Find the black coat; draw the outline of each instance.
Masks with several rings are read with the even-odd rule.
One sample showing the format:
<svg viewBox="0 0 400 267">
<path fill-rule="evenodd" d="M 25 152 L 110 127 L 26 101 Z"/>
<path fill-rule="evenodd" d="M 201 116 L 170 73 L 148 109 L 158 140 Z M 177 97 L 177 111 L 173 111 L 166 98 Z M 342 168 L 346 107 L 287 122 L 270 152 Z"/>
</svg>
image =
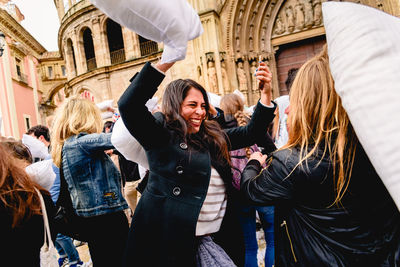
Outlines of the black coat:
<svg viewBox="0 0 400 267">
<path fill-rule="evenodd" d="M 28 219 L 26 219 L 18 227 L 14 228 L 11 227 L 12 223 L 12 218 L 9 210 L 1 202 L 0 207 L 0 234 L 5 243 L 2 247 L 0 254 L 2 259 L 0 265 L 1 266 L 25 266 L 40 267 L 40 249 L 44 242 L 44 232 L 43 215 L 34 215 Z M 57 233 L 57 230 L 53 222 L 53 218 L 55 213 L 55 207 L 49 193 L 42 191 L 42 194 L 46 208 L 46 210 L 49 220 L 50 228 L 53 242 L 54 244 Z"/>
<path fill-rule="evenodd" d="M 148 183 L 136 208 L 130 231 L 125 260 L 125 266 L 196 266 L 195 256 L 197 249 L 197 241 L 195 234 L 197 220 L 208 189 L 210 179 L 211 165 L 215 168 L 225 183 L 228 197 L 226 212 L 219 232 L 214 234 L 214 240 L 224 249 L 237 265 L 243 265 L 244 259 L 244 247 L 243 236 L 239 222 L 238 210 L 239 192 L 232 187 L 232 176 L 229 164 L 213 160 L 212 153 L 207 148 L 195 149 L 183 141 L 176 132 L 166 127 L 164 117 L 160 112 L 154 116 L 148 112 L 145 106 L 146 101 L 151 98 L 156 91 L 164 76 L 147 63 L 140 73 L 133 79 L 131 84 L 120 99 L 118 103 L 121 116 L 127 128 L 145 149 L 149 163 L 150 173 Z M 248 126 L 231 129 L 226 132 L 232 149 L 248 146 L 263 138 L 264 130 L 273 118 L 274 108 L 267 108 L 259 104 Z"/>
<path fill-rule="evenodd" d="M 271 165 L 259 175 L 261 168 L 259 162 L 255 160 L 250 161 L 242 173 L 241 190 L 246 197 L 255 203 L 265 205 L 275 204 L 275 252 L 276 266 L 348 266 L 352 267 L 363 266 L 399 266 L 400 246 L 400 214 L 389 194 L 372 166 L 363 149 L 359 144 L 348 189 L 342 200 L 342 207 L 335 206 L 329 207 L 333 202 L 335 196 L 331 163 L 328 155 L 322 156 L 322 151 L 308 160 L 308 168 L 299 167 L 294 170 L 299 158 L 299 151 L 295 149 L 286 149 L 273 153 Z"/>
</svg>

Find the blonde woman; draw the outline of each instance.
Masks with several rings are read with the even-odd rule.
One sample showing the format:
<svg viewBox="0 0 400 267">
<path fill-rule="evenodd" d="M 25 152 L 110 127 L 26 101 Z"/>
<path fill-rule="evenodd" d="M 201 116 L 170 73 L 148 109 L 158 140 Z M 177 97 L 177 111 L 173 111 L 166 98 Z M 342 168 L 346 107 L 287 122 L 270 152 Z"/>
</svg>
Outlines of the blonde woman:
<svg viewBox="0 0 400 267">
<path fill-rule="evenodd" d="M 68 100 L 58 111 L 55 117 L 52 132 L 52 157 L 54 162 L 60 169 L 61 186 L 59 199 L 65 203 L 69 200 L 79 220 L 79 231 L 84 240 L 88 242 L 92 261 L 95 267 L 102 266 L 120 266 L 125 246 L 129 225 L 123 210 L 128 207 L 121 191 L 121 183 L 120 174 L 108 155 L 104 151 L 113 148 L 111 141 L 111 134 L 101 133 L 103 125 L 99 110 L 94 103 L 85 99 L 73 98 Z"/>
<path fill-rule="evenodd" d="M 260 172 L 266 157 L 259 154 L 253 154 L 243 172 L 241 182 L 241 190 L 252 202 L 263 205 L 271 204 L 275 205 L 275 254 L 276 266 L 398 266 L 400 247 L 400 219 L 399 212 L 358 141 L 348 117 L 334 88 L 334 83 L 330 71 L 326 46 L 321 53 L 304 64 L 299 70 L 291 89 L 287 124 L 289 136 L 288 143 L 272 155 L 267 162 L 268 167 Z"/>
</svg>

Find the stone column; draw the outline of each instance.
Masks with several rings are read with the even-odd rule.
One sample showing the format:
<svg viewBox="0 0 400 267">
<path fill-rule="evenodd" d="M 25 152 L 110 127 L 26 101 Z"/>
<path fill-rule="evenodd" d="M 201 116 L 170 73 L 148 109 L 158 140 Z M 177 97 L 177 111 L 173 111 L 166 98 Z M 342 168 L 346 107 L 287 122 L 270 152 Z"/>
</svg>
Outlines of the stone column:
<svg viewBox="0 0 400 267">
<path fill-rule="evenodd" d="M 83 44 L 83 39 L 81 38 L 79 38 L 79 32 L 77 32 L 75 31 L 71 38 L 73 45 L 75 57 L 76 67 L 77 68 L 76 71 L 77 76 L 86 72 L 87 70 L 87 68 L 85 56 Z"/>
<path fill-rule="evenodd" d="M 76 76 L 76 71 L 73 60 L 73 54 L 71 48 L 72 47 L 69 47 L 67 42 L 64 42 L 64 56 L 66 64 L 67 78 L 69 80 Z"/>
<path fill-rule="evenodd" d="M 99 17 L 97 17 L 92 19 L 92 36 L 97 67 L 102 67 L 107 65 L 109 64 L 106 63 L 110 63 L 109 58 L 109 53 L 107 45 L 104 42 L 104 38 L 108 38 L 105 35 L 105 31 L 102 30 L 100 25 L 100 21 Z M 108 62 L 106 59 L 108 53 Z"/>
<path fill-rule="evenodd" d="M 133 40 L 133 45 L 134 57 L 137 58 L 141 57 L 140 47 L 139 36 L 137 35 L 138 34 L 132 33 L 132 38 L 133 36 L 132 42 Z"/>
<path fill-rule="evenodd" d="M 137 57 L 136 50 L 138 45 L 137 44 L 137 39 L 135 38 L 134 33 L 127 28 L 125 27 L 121 27 L 123 40 L 124 44 L 125 56 L 126 60 L 129 60 L 134 58 Z"/>
</svg>

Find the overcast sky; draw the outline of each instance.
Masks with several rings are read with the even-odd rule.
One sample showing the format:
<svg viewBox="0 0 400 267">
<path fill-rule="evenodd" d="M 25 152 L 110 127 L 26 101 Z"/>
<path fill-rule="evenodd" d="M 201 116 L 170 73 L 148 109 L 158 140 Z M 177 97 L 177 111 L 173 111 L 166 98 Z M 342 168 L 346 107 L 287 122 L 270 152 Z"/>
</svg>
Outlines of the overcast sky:
<svg viewBox="0 0 400 267">
<path fill-rule="evenodd" d="M 21 23 L 24 28 L 41 44 L 49 51 L 58 51 L 58 40 L 57 40 L 59 25 L 59 21 L 56 8 L 53 0 L 12 0 L 19 8 L 25 18 Z"/>
</svg>

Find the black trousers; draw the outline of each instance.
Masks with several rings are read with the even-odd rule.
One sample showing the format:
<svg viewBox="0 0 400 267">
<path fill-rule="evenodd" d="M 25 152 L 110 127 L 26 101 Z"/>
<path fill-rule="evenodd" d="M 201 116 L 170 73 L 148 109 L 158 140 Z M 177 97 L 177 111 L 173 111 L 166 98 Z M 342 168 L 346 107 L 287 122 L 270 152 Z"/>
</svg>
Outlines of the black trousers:
<svg viewBox="0 0 400 267">
<path fill-rule="evenodd" d="M 122 265 L 122 258 L 125 250 L 129 228 L 129 223 L 123 210 L 118 212 L 87 218 L 83 218 L 82 223 L 82 230 L 85 234 L 85 239 L 88 243 L 89 250 L 94 267 L 108 267 L 112 266 L 119 267 Z"/>
</svg>

